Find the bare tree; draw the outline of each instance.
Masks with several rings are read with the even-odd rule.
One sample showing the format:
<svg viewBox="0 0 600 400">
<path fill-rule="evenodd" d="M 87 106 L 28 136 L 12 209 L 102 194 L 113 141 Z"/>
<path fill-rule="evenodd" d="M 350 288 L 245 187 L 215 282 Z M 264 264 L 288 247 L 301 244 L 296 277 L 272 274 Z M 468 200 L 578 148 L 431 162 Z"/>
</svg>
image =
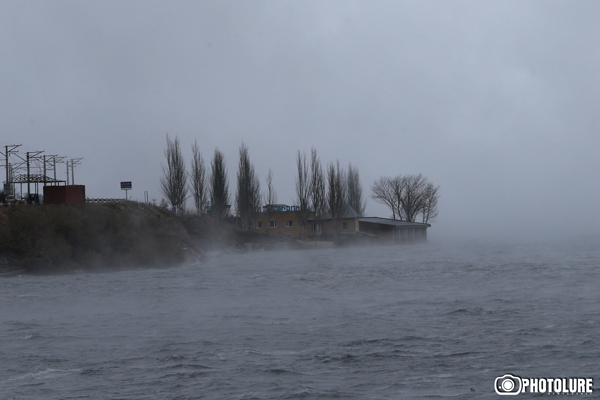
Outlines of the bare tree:
<svg viewBox="0 0 600 400">
<path fill-rule="evenodd" d="M 307 218 L 309 213 L 310 191 L 310 179 L 306 153 L 301 153 L 298 149 L 297 158 L 297 172 L 298 174 L 296 180 L 296 203 L 299 208 L 298 215 L 298 219 L 300 223 L 301 234 L 304 237 L 306 233 Z"/>
<path fill-rule="evenodd" d="M 352 166 L 352 164 L 349 164 L 347 176 L 347 202 L 356 212 L 361 218 L 364 214 L 364 212 L 366 205 L 366 200 L 363 202 L 362 187 L 359 176 L 358 168 Z"/>
<path fill-rule="evenodd" d="M 211 188 L 210 192 L 212 212 L 220 222 L 227 214 L 227 207 L 230 200 L 229 197 L 229 186 L 227 177 L 227 173 L 224 156 L 218 149 L 215 149 L 214 156 L 211 165 Z"/>
<path fill-rule="evenodd" d="M 347 205 L 346 200 L 347 197 L 346 192 L 346 180 L 344 172 L 340 167 L 339 161 L 334 165 L 332 162 L 328 167 L 328 191 L 327 195 L 328 201 L 329 211 L 337 227 L 337 221 L 342 217 Z"/>
<path fill-rule="evenodd" d="M 267 190 L 265 194 L 264 200 L 266 204 L 267 205 L 271 205 L 276 204 L 277 200 L 277 195 L 272 182 L 273 178 L 273 174 L 271 169 L 269 167 L 269 169 L 266 180 L 267 184 Z"/>
<path fill-rule="evenodd" d="M 422 215 L 424 222 L 433 219 L 437 214 L 437 200 L 439 197 L 439 186 L 436 187 L 420 174 L 418 175 L 400 175 L 392 178 L 386 177 L 382 177 L 375 181 L 372 187 L 373 197 L 376 201 L 386 205 L 392 210 L 393 218 L 413 222 L 417 219 L 418 215 Z"/>
<path fill-rule="evenodd" d="M 203 159 L 198 146 L 197 141 L 195 141 L 192 147 L 192 153 L 193 157 L 192 161 L 190 177 L 191 181 L 191 187 L 194 199 L 194 203 L 197 213 L 201 214 L 205 213 L 208 205 L 208 201 L 206 180 L 206 170 Z"/>
<path fill-rule="evenodd" d="M 435 187 L 432 183 L 428 183 L 425 192 L 425 199 L 422 211 L 421 212 L 423 218 L 422 222 L 427 223 L 437 217 L 438 213 L 437 207 L 439 195 L 439 186 Z"/>
<path fill-rule="evenodd" d="M 273 174 L 270 168 L 269 169 L 266 180 L 267 184 L 267 188 L 264 200 L 267 206 L 268 220 L 270 226 L 271 219 L 271 215 L 272 207 L 271 206 L 277 203 L 277 195 L 272 182 L 273 178 Z"/>
<path fill-rule="evenodd" d="M 373 193 L 372 198 L 376 201 L 389 207 L 392 212 L 394 221 L 396 219 L 398 207 L 398 203 L 396 193 L 395 186 L 392 178 L 382 176 L 374 182 L 371 188 Z"/>
<path fill-rule="evenodd" d="M 259 211 L 260 205 L 260 186 L 259 181 L 255 173 L 254 167 L 251 163 L 249 157 L 248 148 L 242 143 L 239 150 L 240 157 L 237 178 L 236 207 L 240 220 L 242 229 L 251 229 L 254 214 Z"/>
<path fill-rule="evenodd" d="M 425 201 L 425 191 L 428 182 L 426 178 L 420 174 L 418 175 L 406 175 L 401 178 L 402 185 L 401 186 L 401 190 L 397 192 L 398 199 L 403 219 L 410 222 L 415 222 L 417 216 L 423 209 Z"/>
<path fill-rule="evenodd" d="M 321 229 L 321 224 L 323 216 L 327 211 L 327 202 L 324 176 L 320 161 L 317 155 L 317 150 L 313 147 L 311 150 L 311 177 L 310 194 L 312 206 L 314 213 L 315 228 L 318 235 L 320 235 Z"/>
<path fill-rule="evenodd" d="M 167 160 L 167 165 L 163 167 L 163 176 L 161 179 L 161 187 L 164 194 L 166 196 L 172 207 L 178 210 L 184 208 L 187 196 L 187 177 L 185 164 L 180 145 L 179 139 L 176 136 L 172 141 L 167 133 L 167 147 L 165 150 L 165 156 Z"/>
</svg>

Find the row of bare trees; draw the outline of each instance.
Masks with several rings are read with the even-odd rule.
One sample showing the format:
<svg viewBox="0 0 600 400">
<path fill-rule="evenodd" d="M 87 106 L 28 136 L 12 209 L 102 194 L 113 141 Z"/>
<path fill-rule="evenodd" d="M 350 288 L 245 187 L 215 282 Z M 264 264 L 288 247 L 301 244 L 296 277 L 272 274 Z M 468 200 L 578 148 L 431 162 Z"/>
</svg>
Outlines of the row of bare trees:
<svg viewBox="0 0 600 400">
<path fill-rule="evenodd" d="M 163 176 L 161 180 L 161 186 L 163 193 L 173 208 L 183 210 L 190 191 L 194 200 L 196 211 L 200 214 L 207 213 L 209 206 L 209 201 L 214 215 L 220 220 L 226 215 L 229 202 L 229 187 L 225 162 L 223 153 L 216 149 L 211 163 L 210 177 L 196 141 L 192 146 L 192 156 L 191 171 L 188 176 L 180 143 L 177 137 L 171 139 L 167 134 L 167 146 L 165 150 L 166 164 L 163 168 Z"/>
<path fill-rule="evenodd" d="M 296 160 L 297 166 L 296 191 L 296 204 L 299 208 L 298 218 L 302 225 L 304 234 L 304 228 L 307 224 L 308 210 L 314 212 L 314 220 L 318 227 L 327 214 L 334 220 L 341 219 L 349 206 L 357 212 L 358 216 L 363 216 L 367 201 L 363 200 L 362 189 L 358 169 L 350 164 L 347 171 L 340 167 L 339 160 L 334 163 L 328 163 L 325 173 L 315 148 L 311 148 L 310 165 L 305 153 L 298 152 Z"/>
<path fill-rule="evenodd" d="M 378 202 L 389 207 L 392 212 L 393 218 L 406 221 L 415 222 L 420 215 L 423 223 L 433 220 L 438 214 L 437 206 L 439 197 L 439 186 L 436 186 L 425 177 L 420 174 L 418 175 L 399 175 L 395 177 L 382 176 L 372 184 L 372 190 L 373 193 L 372 198 Z"/>
<path fill-rule="evenodd" d="M 366 203 L 363 197 L 358 169 L 350 164 L 347 170 L 342 169 L 339 162 L 329 163 L 325 172 L 315 148 L 311 148 L 310 161 L 305 153 L 297 152 L 296 205 L 298 206 L 299 220 L 304 231 L 310 211 L 314 213 L 314 221 L 318 224 L 329 214 L 332 219 L 340 219 L 350 205 L 359 216 L 363 215 Z M 183 210 L 190 191 L 198 214 L 203 214 L 209 211 L 221 221 L 227 213 L 230 200 L 225 159 L 223 153 L 216 148 L 210 166 L 210 174 L 206 167 L 197 142 L 192 145 L 191 173 L 187 174 L 179 138 L 171 139 L 167 134 L 167 146 L 165 152 L 167 163 L 163 168 L 161 183 L 162 190 L 172 207 Z M 273 184 L 273 172 L 269 169 L 266 182 L 268 187 L 261 199 L 260 183 L 250 159 L 247 145 L 240 145 L 235 202 L 241 226 L 247 229 L 251 227 L 255 213 L 259 212 L 263 200 L 268 206 L 277 203 L 277 196 Z"/>
<path fill-rule="evenodd" d="M 324 170 L 315 148 L 311 148 L 310 160 L 303 152 L 297 152 L 296 203 L 298 210 L 298 218 L 304 231 L 310 211 L 314 213 L 314 220 L 318 226 L 324 218 L 341 219 L 350 205 L 359 216 L 363 216 L 366 203 L 364 199 L 358 169 L 350 164 L 345 171 L 338 162 L 328 164 Z M 192 146 L 191 172 L 187 174 L 179 138 L 171 139 L 167 134 L 167 146 L 165 151 L 166 163 L 161 180 L 161 187 L 171 206 L 177 209 L 183 209 L 190 190 L 197 213 L 202 214 L 210 210 L 220 221 L 227 214 L 230 201 L 227 170 L 223 153 L 216 149 L 208 173 L 197 143 Z M 424 223 L 433 220 L 438 214 L 439 187 L 428 181 L 426 177 L 420 175 L 400 175 L 393 177 L 383 176 L 376 180 L 371 187 L 373 199 L 389 207 L 392 212 L 393 219 L 415 222 L 419 216 Z M 237 177 L 236 207 L 242 228 L 249 229 L 252 225 L 254 214 L 260 211 L 261 203 L 274 204 L 278 201 L 273 184 L 273 175 L 270 169 L 267 178 L 267 189 L 261 199 L 260 183 L 250 159 L 247 146 L 242 143 L 239 152 L 239 163 Z"/>
</svg>

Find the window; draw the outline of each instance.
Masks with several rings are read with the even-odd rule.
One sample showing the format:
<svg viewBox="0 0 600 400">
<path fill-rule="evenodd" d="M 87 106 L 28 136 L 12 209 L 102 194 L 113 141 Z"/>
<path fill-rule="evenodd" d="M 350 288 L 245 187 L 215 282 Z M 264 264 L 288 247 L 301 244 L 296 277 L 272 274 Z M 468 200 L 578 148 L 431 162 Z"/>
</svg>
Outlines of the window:
<svg viewBox="0 0 600 400">
<path fill-rule="evenodd" d="M 255 224 L 255 228 L 257 229 L 262 228 L 262 221 L 256 221 Z"/>
<path fill-rule="evenodd" d="M 342 227 L 343 230 L 346 230 L 348 226 L 348 223 L 347 222 L 343 222 Z"/>
<path fill-rule="evenodd" d="M 270 228 L 276 228 L 277 226 L 277 221 L 270 221 Z"/>
<path fill-rule="evenodd" d="M 288 220 L 286 221 L 285 222 L 285 226 L 288 227 L 292 227 L 293 225 L 293 220 Z"/>
</svg>

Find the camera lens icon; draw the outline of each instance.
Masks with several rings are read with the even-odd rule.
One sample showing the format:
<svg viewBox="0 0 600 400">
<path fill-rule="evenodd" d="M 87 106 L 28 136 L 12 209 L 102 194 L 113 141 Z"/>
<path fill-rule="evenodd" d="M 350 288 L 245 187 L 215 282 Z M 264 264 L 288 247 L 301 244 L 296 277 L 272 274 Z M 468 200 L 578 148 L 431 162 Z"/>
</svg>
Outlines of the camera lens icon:
<svg viewBox="0 0 600 400">
<path fill-rule="evenodd" d="M 510 392 L 514 389 L 515 385 L 513 380 L 511 379 L 504 379 L 501 384 L 502 389 L 506 392 Z"/>
<path fill-rule="evenodd" d="M 505 375 L 495 379 L 495 390 L 497 394 L 502 395 L 516 395 L 520 393 L 522 389 L 522 385 L 521 378 L 510 374 Z"/>
</svg>

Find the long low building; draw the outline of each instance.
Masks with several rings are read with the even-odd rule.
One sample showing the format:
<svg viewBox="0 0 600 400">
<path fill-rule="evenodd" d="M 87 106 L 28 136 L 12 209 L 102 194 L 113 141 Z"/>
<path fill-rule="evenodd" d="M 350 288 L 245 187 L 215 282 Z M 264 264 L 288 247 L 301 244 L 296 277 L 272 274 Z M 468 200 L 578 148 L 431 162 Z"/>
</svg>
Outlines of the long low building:
<svg viewBox="0 0 600 400">
<path fill-rule="evenodd" d="M 359 219 L 359 223 L 360 231 L 369 234 L 377 236 L 381 242 L 397 243 L 427 241 L 427 228 L 432 226 L 427 223 L 423 223 L 402 221 L 377 217 L 364 217 Z"/>
<path fill-rule="evenodd" d="M 337 220 L 333 220 L 329 214 L 324 215 L 319 222 L 314 219 L 314 212 L 307 210 L 301 213 L 299 207 L 281 204 L 265 205 L 263 212 L 256 214 L 253 229 L 258 232 L 279 235 L 283 235 L 300 238 L 303 230 L 306 236 L 327 238 L 344 236 L 349 239 L 353 236 L 361 236 L 376 239 L 383 243 L 401 243 L 427 241 L 427 230 L 431 225 L 426 223 L 410 222 L 377 217 L 359 217 L 352 207 L 348 206 L 344 213 Z M 302 215 L 306 221 L 305 230 L 302 229 L 300 219 Z"/>
</svg>

